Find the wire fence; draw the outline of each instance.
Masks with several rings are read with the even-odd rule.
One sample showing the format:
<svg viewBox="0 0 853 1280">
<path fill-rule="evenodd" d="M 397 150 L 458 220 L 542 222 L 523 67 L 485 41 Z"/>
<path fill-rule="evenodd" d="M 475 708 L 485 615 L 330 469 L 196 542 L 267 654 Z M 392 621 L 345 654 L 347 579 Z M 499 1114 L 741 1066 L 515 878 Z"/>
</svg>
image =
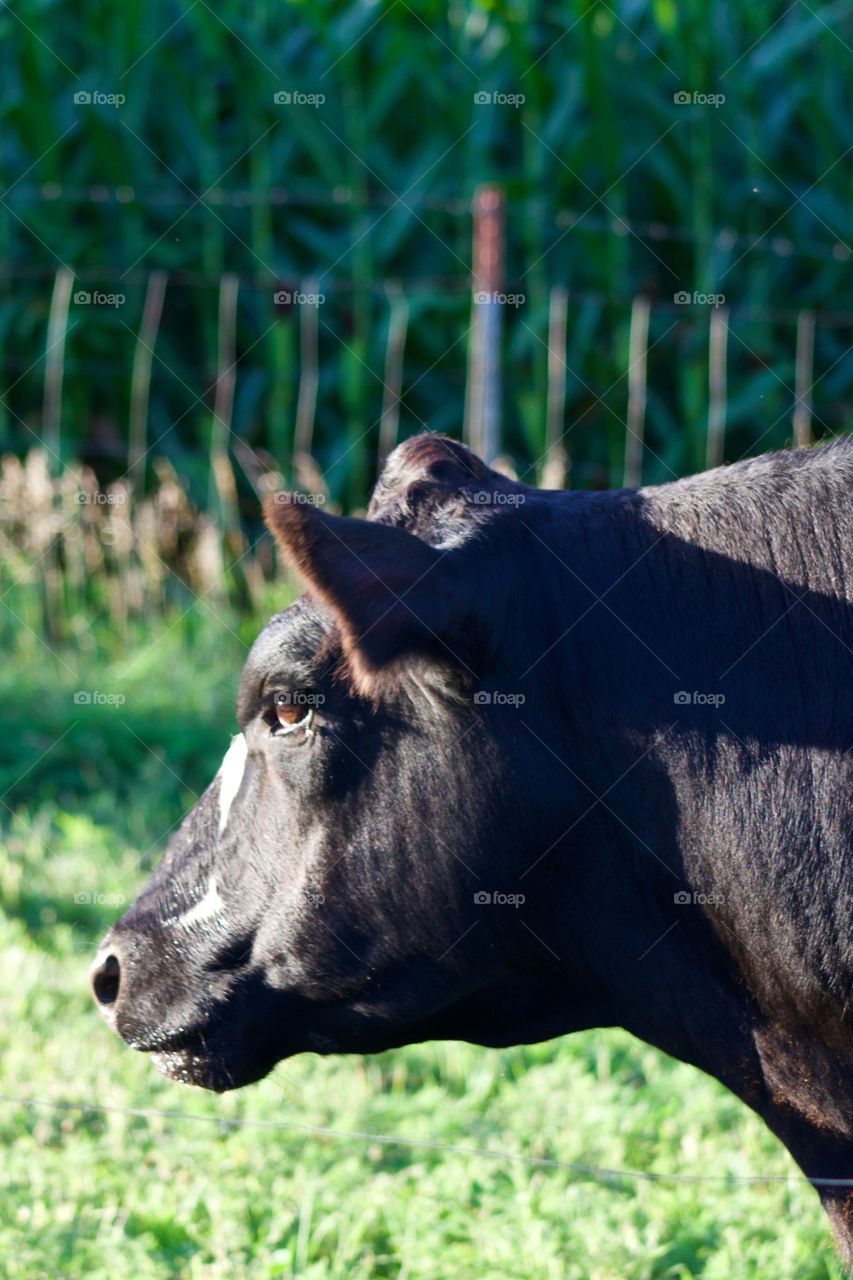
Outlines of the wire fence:
<svg viewBox="0 0 853 1280">
<path fill-rule="evenodd" d="M 323 209 L 346 207 L 383 210 L 393 208 L 401 202 L 392 192 L 365 193 L 352 187 L 320 188 L 269 186 L 254 188 L 218 188 L 196 192 L 176 186 L 145 190 L 130 185 L 116 186 L 96 185 L 77 187 L 56 183 L 29 185 L 16 184 L 9 206 L 34 204 L 79 206 L 98 205 L 192 208 L 203 199 L 213 205 L 233 208 L 286 206 Z M 583 234 L 635 235 L 659 242 L 675 242 L 695 246 L 701 241 L 692 226 L 659 220 L 642 220 L 620 215 L 595 216 L 587 209 L 566 207 L 555 209 L 545 200 L 529 196 L 512 202 L 515 218 L 534 217 L 557 229 L 575 228 Z M 721 226 L 700 239 L 717 241 L 727 247 L 746 249 L 787 259 L 816 259 L 828 262 L 847 262 L 851 256 L 851 248 L 843 241 L 800 236 L 796 242 L 783 235 L 748 236 L 731 226 Z M 411 209 L 439 212 L 468 220 L 472 213 L 472 201 L 462 196 L 445 197 L 413 193 L 405 199 Z M 50 267 L 14 264 L 3 267 L 3 275 L 36 271 L 48 276 Z"/>
<path fill-rule="evenodd" d="M 349 250 L 315 273 L 276 276 L 258 259 L 258 270 L 146 269 L 141 259 L 124 268 L 12 262 L 0 272 L 0 322 L 13 316 L 27 337 L 0 357 L 0 443 L 17 451 L 38 440 L 57 466 L 83 459 L 110 480 L 132 472 L 135 492 L 144 487 L 159 452 L 179 468 L 197 502 L 225 522 L 257 495 L 257 476 L 275 468 L 292 481 L 295 455 L 311 456 L 332 499 L 344 508 L 361 507 L 387 454 L 399 439 L 423 429 L 448 431 L 537 484 L 588 487 L 658 482 L 762 448 L 804 443 L 849 429 L 853 384 L 850 362 L 853 310 L 825 304 L 774 306 L 739 295 L 677 288 L 680 276 L 653 246 L 700 241 L 695 231 L 683 225 L 565 209 L 554 214 L 544 199 L 507 202 L 503 188 L 486 185 L 470 199 L 423 196 L 422 207 L 450 218 L 456 230 L 441 236 L 461 271 L 378 276 L 351 267 Z M 203 197 L 237 209 L 261 204 L 388 213 L 400 200 L 347 188 L 321 191 L 280 187 L 203 192 L 111 186 L 68 187 L 51 183 L 17 188 L 14 198 L 48 203 L 173 204 L 190 209 Z M 518 241 L 529 220 L 547 223 L 554 252 L 586 235 L 645 248 L 658 265 L 647 292 L 591 288 L 578 264 L 544 280 L 539 260 L 518 253 Z M 777 260 L 802 257 L 841 265 L 851 250 L 842 242 L 801 240 L 722 227 L 712 233 L 721 281 L 755 251 Z M 238 450 L 255 459 L 254 477 L 240 465 L 225 497 L 221 483 Z"/>
<path fill-rule="evenodd" d="M 780 309 L 726 302 L 725 295 L 678 291 L 669 299 L 618 295 L 555 284 L 536 314 L 524 309 L 528 299 L 520 288 L 471 289 L 470 277 L 382 279 L 369 287 L 381 351 L 370 366 L 343 335 L 356 286 L 346 279 L 316 277 L 286 282 L 267 276 L 71 272 L 61 267 L 53 276 L 43 350 L 35 359 L 7 352 L 3 361 L 4 374 L 13 376 L 0 401 L 7 449 L 41 440 L 59 462 L 76 457 L 122 460 L 131 468 L 158 446 L 192 472 L 199 467 L 190 457 L 193 424 L 205 419 L 201 454 L 215 433 L 274 455 L 287 474 L 296 451 L 313 453 L 335 488 L 335 472 L 364 441 L 370 456 L 368 484 L 396 441 L 414 430 L 445 429 L 475 445 L 482 437 L 483 401 L 470 391 L 483 377 L 493 380 L 493 399 L 511 419 L 520 344 L 550 366 L 538 412 L 547 426 L 544 441 L 520 441 L 516 422 L 496 434 L 489 460 L 508 452 L 521 475 L 539 481 L 548 455 L 559 445 L 564 455 L 561 487 L 576 460 L 575 483 L 627 484 L 671 478 L 685 471 L 684 442 L 706 436 L 705 446 L 694 449 L 697 463 L 727 460 L 761 444 L 801 443 L 844 429 L 845 401 L 813 406 L 811 389 L 833 373 L 833 397 L 853 328 L 853 310 L 800 308 Z M 693 360 L 705 345 L 704 422 L 685 423 L 676 451 L 658 422 L 646 438 L 647 402 L 673 416 L 662 374 L 688 347 Z M 359 369 L 376 410 L 351 433 L 329 438 L 327 387 L 342 358 Z M 182 289 L 213 293 L 215 360 L 204 352 L 175 351 L 173 337 L 184 307 Z M 595 370 L 594 329 L 606 314 L 620 327 L 624 359 L 615 377 L 601 389 Z M 446 330 L 449 306 L 452 336 L 430 365 L 409 363 L 412 316 Z M 441 391 L 454 389 L 438 418 L 418 396 L 419 385 L 442 364 Z M 501 316 L 488 374 L 482 369 L 478 334 Z M 616 446 L 595 465 L 586 425 L 595 414 L 600 444 L 618 432 Z M 282 335 L 287 352 L 270 369 L 252 349 Z M 92 419 L 92 377 L 118 384 Z M 228 380 L 239 387 L 225 413 L 216 396 Z M 122 346 L 123 358 L 87 339 L 98 326 L 108 346 Z M 750 330 L 778 329 L 769 358 L 766 340 Z M 135 316 L 127 315 L 125 289 L 139 293 Z M 287 420 L 263 424 L 280 399 Z M 725 366 L 733 371 L 731 395 L 716 373 Z M 772 411 L 756 415 L 755 400 L 769 401 Z M 727 449 L 707 443 L 710 434 L 734 446 Z M 366 490 L 349 494 L 356 505 L 366 500 Z M 41 418 L 33 413 L 33 400 L 42 404 Z M 181 412 L 171 407 L 184 394 Z M 89 406 L 76 415 L 77 401 Z"/>
<path fill-rule="evenodd" d="M 274 551 L 260 524 L 261 500 L 271 490 L 299 487 L 333 510 L 359 509 L 392 447 L 412 432 L 442 426 L 510 475 L 549 488 L 643 484 L 668 479 L 774 446 L 805 445 L 839 430 L 844 396 L 829 414 L 824 391 L 844 368 L 850 334 L 809 309 L 785 319 L 785 363 L 775 367 L 745 337 L 739 312 L 723 305 L 707 307 L 705 317 L 683 316 L 692 307 L 635 296 L 614 308 L 624 319 L 625 363 L 610 384 L 600 385 L 594 373 L 594 324 L 585 322 L 608 305 L 553 285 L 539 320 L 500 300 L 501 292 L 490 287 L 485 304 L 460 288 L 447 356 L 457 366 L 452 389 L 461 420 L 437 424 L 427 405 L 416 409 L 413 400 L 429 369 L 411 373 L 407 354 L 413 326 L 431 315 L 400 282 L 383 282 L 381 350 L 370 373 L 372 413 L 328 432 L 329 380 L 339 355 L 363 377 L 367 366 L 319 306 L 292 301 L 319 293 L 316 279 L 282 290 L 285 320 L 241 309 L 249 287 L 236 276 L 220 277 L 213 299 L 215 358 L 210 366 L 174 362 L 171 343 L 181 319 L 180 298 L 165 272 L 148 275 L 135 323 L 119 321 L 124 357 L 73 354 L 82 308 L 77 280 L 62 267 L 53 278 L 40 358 L 15 374 L 0 402 L 0 439 L 6 413 L 6 455 L 0 462 L 0 591 L 28 626 L 60 638 L 68 629 L 63 620 L 88 603 L 106 607 L 117 627 L 133 614 L 158 613 L 182 588 L 227 596 L 239 605 L 259 603 L 263 585 L 276 571 Z M 518 389 L 512 347 L 530 341 L 544 362 L 542 429 L 522 453 L 507 407 L 508 389 Z M 692 432 L 668 437 L 659 428 L 671 370 L 685 348 L 702 349 L 701 407 Z M 123 428 L 100 417 L 69 443 L 77 391 L 122 407 Z M 264 431 L 248 420 L 260 395 L 283 412 Z M 278 366 L 258 368 L 266 341 L 278 352 Z M 766 408 L 758 420 L 751 406 L 756 394 Z M 744 361 L 754 395 L 744 396 Z M 437 301 L 447 322 L 447 291 Z"/>
<path fill-rule="evenodd" d="M 502 186 L 483 185 L 471 200 L 423 197 L 457 228 L 442 243 L 459 246 L 452 274 L 411 274 L 375 276 L 338 260 L 312 275 L 279 278 L 258 261 L 256 270 L 165 269 L 55 266 L 17 261 L 0 270 L 0 329 L 14 325 L 22 340 L 0 345 L 0 474 L 0 589 L 25 625 L 61 639 L 81 606 L 105 607 L 117 627 L 133 614 L 160 612 L 181 588 L 226 595 L 239 605 L 257 605 L 276 564 L 260 523 L 260 500 L 274 488 L 302 488 L 337 510 L 360 510 L 393 446 L 416 431 L 439 430 L 462 439 L 499 469 L 548 488 L 654 484 L 773 447 L 801 446 L 850 429 L 853 402 L 853 309 L 818 306 L 770 307 L 724 294 L 661 288 L 671 264 L 664 258 L 648 292 L 590 289 L 579 269 L 543 279 L 536 260 L 517 251 L 525 220 L 547 215 L 545 201 L 509 201 Z M 556 246 L 583 233 L 648 247 L 698 239 L 686 226 L 563 210 L 551 220 Z M 236 209 L 256 201 L 388 213 L 395 200 L 344 187 L 330 191 L 281 187 L 213 192 Z M 724 227 L 713 234 L 722 251 L 720 277 L 755 248 L 776 260 L 817 252 L 838 268 L 849 251 L 842 243 L 794 243 L 783 237 L 748 237 Z M 15 189 L 17 198 L 128 204 L 171 199 L 169 190 L 43 184 Z"/>
<path fill-rule="evenodd" d="M 853 1178 L 846 1179 L 800 1175 L 794 1173 L 745 1175 L 727 1174 L 688 1174 L 602 1167 L 477 1146 L 315 1125 L 300 1122 L 212 1116 L 178 1110 L 110 1105 L 9 1095 L 0 1095 L 1 1104 L 100 1114 L 113 1114 L 146 1119 L 189 1121 L 218 1126 L 223 1132 L 234 1129 L 292 1131 L 320 1138 L 442 1152 L 523 1165 L 532 1168 L 560 1170 L 592 1181 L 640 1181 L 671 1184 L 713 1184 L 725 1186 L 808 1182 L 815 1187 L 853 1188 Z"/>
</svg>

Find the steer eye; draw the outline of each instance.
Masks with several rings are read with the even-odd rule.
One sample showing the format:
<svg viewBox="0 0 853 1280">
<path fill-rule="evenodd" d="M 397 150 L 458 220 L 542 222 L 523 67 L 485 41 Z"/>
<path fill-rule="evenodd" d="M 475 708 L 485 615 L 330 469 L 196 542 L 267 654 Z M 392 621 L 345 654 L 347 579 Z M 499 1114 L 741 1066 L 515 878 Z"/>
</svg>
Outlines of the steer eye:
<svg viewBox="0 0 853 1280">
<path fill-rule="evenodd" d="M 273 708 L 275 718 L 272 726 L 274 734 L 284 734 L 292 732 L 301 727 L 310 731 L 313 715 L 313 706 L 305 696 L 289 692 L 281 692 L 274 695 Z"/>
</svg>

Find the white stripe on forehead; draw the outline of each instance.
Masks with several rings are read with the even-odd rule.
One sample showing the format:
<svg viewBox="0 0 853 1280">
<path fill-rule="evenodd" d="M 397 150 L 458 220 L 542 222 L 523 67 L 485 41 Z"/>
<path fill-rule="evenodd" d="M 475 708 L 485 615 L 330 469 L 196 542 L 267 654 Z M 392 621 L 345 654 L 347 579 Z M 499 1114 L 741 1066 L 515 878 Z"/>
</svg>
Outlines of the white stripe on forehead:
<svg viewBox="0 0 853 1280">
<path fill-rule="evenodd" d="M 205 894 L 197 903 L 174 921 L 175 925 L 188 929 L 194 925 L 202 923 L 223 912 L 224 904 L 219 894 L 215 878 L 211 877 Z"/>
<path fill-rule="evenodd" d="M 220 818 L 219 827 L 220 835 L 225 829 L 233 801 L 239 790 L 242 781 L 247 755 L 247 743 L 242 733 L 234 737 L 220 767 L 218 776 L 220 780 L 219 800 Z"/>
</svg>

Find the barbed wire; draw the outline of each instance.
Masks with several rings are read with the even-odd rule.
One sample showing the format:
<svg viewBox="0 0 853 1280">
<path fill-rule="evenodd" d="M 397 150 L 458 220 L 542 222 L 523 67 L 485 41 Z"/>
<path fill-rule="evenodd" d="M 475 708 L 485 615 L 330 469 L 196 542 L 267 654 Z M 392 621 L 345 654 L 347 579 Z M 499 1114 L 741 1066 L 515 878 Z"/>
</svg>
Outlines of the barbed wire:
<svg viewBox="0 0 853 1280">
<path fill-rule="evenodd" d="M 484 1147 L 356 1130 L 345 1130 L 301 1122 L 212 1116 L 178 1110 L 101 1104 L 0 1094 L 0 1103 L 99 1114 L 114 1114 L 146 1119 L 186 1120 L 215 1125 L 223 1129 L 247 1129 L 297 1132 L 324 1138 L 437 1151 L 521 1164 L 530 1167 L 566 1171 L 591 1180 L 615 1181 L 628 1180 L 678 1184 L 795 1184 L 804 1180 L 816 1187 L 853 1187 L 853 1178 L 812 1177 L 798 1174 L 683 1174 L 597 1166 Z"/>
<path fill-rule="evenodd" d="M 17 205 L 62 203 L 76 206 L 94 204 L 140 205 L 153 208 L 189 208 L 206 204 L 232 208 L 277 207 L 390 209 L 401 202 L 389 191 L 366 194 L 346 185 L 326 189 L 280 187 L 260 188 L 215 188 L 198 192 L 177 188 L 141 189 L 128 185 L 110 186 L 98 184 L 77 187 L 52 182 L 39 185 L 18 185 L 6 202 L 13 208 Z M 542 218 L 559 230 L 570 228 L 579 232 L 625 236 L 631 234 L 657 241 L 704 245 L 716 243 L 732 249 L 745 248 L 783 258 L 815 258 L 844 262 L 851 258 L 851 250 L 840 239 L 830 242 L 797 237 L 796 241 L 781 235 L 764 237 L 760 232 L 746 234 L 732 227 L 714 228 L 702 236 L 693 228 L 656 219 L 641 220 L 615 215 L 605 217 L 569 207 L 553 211 L 551 205 L 540 197 L 530 196 L 512 200 L 511 213 Z M 459 196 L 406 195 L 406 207 L 468 218 L 472 215 L 472 198 Z"/>
</svg>

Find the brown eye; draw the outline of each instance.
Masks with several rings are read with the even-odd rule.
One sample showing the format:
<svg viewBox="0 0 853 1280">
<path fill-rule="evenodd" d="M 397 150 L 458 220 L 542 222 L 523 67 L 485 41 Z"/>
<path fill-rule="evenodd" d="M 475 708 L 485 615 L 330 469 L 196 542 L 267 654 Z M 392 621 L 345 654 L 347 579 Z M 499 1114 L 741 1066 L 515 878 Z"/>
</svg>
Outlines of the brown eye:
<svg viewBox="0 0 853 1280">
<path fill-rule="evenodd" d="M 274 708 L 279 725 L 284 729 L 289 729 L 306 720 L 310 712 L 310 708 L 305 701 L 297 700 L 291 693 L 280 693 L 275 696 Z"/>
</svg>

